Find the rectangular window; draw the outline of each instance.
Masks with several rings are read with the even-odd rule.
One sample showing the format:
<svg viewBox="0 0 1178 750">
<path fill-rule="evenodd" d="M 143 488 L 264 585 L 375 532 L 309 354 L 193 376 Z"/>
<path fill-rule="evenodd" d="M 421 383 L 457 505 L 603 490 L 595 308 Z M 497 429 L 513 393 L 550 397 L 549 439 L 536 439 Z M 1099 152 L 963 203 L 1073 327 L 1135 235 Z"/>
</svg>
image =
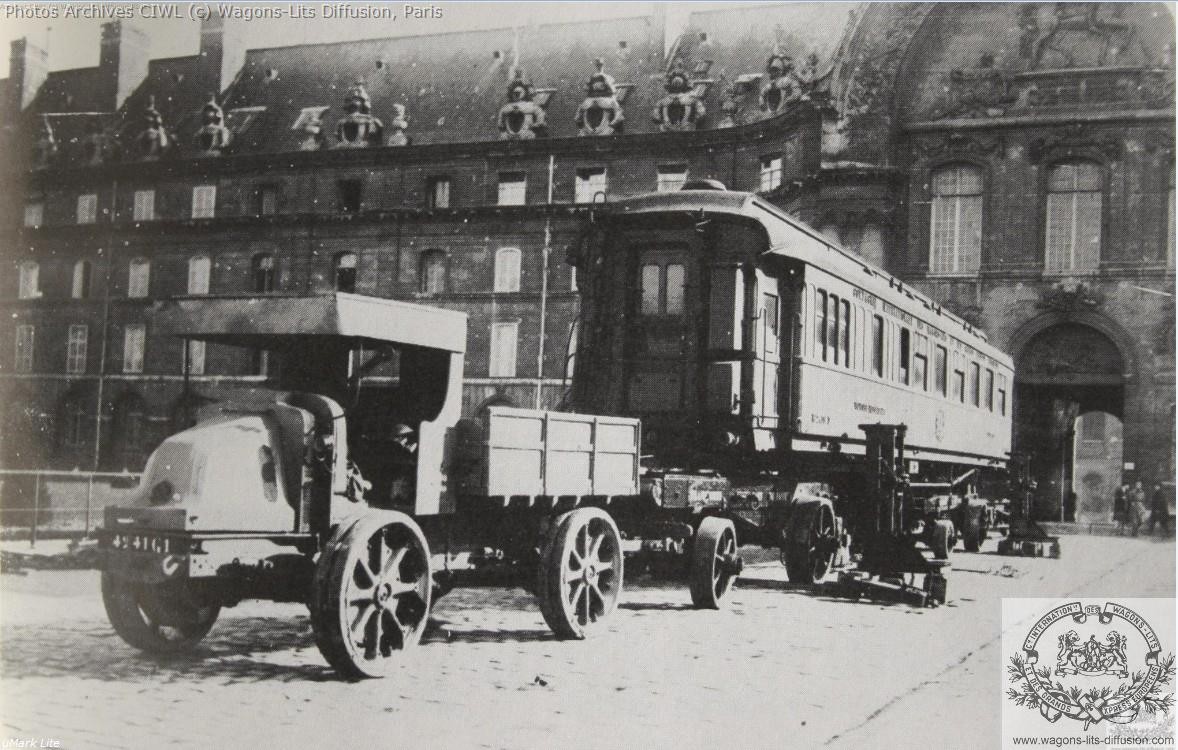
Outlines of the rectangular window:
<svg viewBox="0 0 1178 750">
<path fill-rule="evenodd" d="M 124 330 L 123 373 L 143 373 L 146 337 L 145 324 L 128 324 Z"/>
<path fill-rule="evenodd" d="M 828 296 L 827 333 L 826 351 L 828 352 L 830 361 L 834 364 L 839 364 L 840 359 L 838 341 L 838 333 L 840 325 L 840 311 L 839 296 L 832 294 Z"/>
<path fill-rule="evenodd" d="M 952 375 L 951 386 L 952 390 L 951 395 L 951 400 L 962 403 L 965 403 L 965 372 L 955 366 Z M 955 355 L 956 361 L 960 355 Z"/>
<path fill-rule="evenodd" d="M 16 330 L 14 367 L 16 372 L 25 373 L 32 373 L 34 368 L 35 327 L 31 325 L 17 325 Z"/>
<path fill-rule="evenodd" d="M 127 294 L 128 298 L 143 298 L 149 296 L 150 272 L 150 262 L 144 259 L 131 260 L 129 267 L 128 287 Z"/>
<path fill-rule="evenodd" d="M 947 396 L 947 351 L 945 347 L 937 345 L 935 353 L 935 391 L 942 396 Z"/>
<path fill-rule="evenodd" d="M 592 203 L 598 200 L 603 200 L 607 194 L 607 176 L 605 167 L 593 167 L 589 168 L 577 168 L 575 174 L 575 188 L 574 203 Z"/>
<path fill-rule="evenodd" d="M 254 197 L 255 201 L 253 214 L 260 216 L 265 216 L 277 214 L 278 210 L 278 187 L 271 185 L 263 185 L 256 188 Z"/>
<path fill-rule="evenodd" d="M 779 334 L 779 325 L 778 296 L 764 293 L 762 314 L 764 322 L 764 346 L 767 353 L 777 352 L 777 342 Z"/>
<path fill-rule="evenodd" d="M 984 378 L 982 388 L 985 409 L 992 412 L 994 408 L 994 373 L 992 369 L 985 369 Z"/>
<path fill-rule="evenodd" d="M 683 265 L 677 264 L 668 264 L 666 268 L 666 286 L 665 297 L 666 301 L 665 312 L 669 315 L 677 315 L 682 314 L 684 307 L 685 275 L 685 269 Z"/>
<path fill-rule="evenodd" d="M 927 349 L 928 341 L 926 336 L 919 334 L 915 335 L 914 351 L 912 361 L 912 384 L 922 391 L 928 391 L 927 366 Z"/>
<path fill-rule="evenodd" d="M 1004 417 L 1007 412 L 1007 379 L 1005 375 L 998 375 L 997 395 L 999 412 Z"/>
<path fill-rule="evenodd" d="M 502 248 L 496 252 L 495 265 L 494 292 L 518 292 L 520 288 L 521 264 L 521 251 L 515 248 Z"/>
<path fill-rule="evenodd" d="M 494 377 L 516 377 L 516 371 L 518 331 L 519 322 L 496 323 L 492 324 L 489 369 L 489 376 Z"/>
<path fill-rule="evenodd" d="M 911 342 L 911 335 L 909 329 L 905 328 L 901 328 L 899 338 L 899 382 L 905 385 L 910 385 Z"/>
<path fill-rule="evenodd" d="M 656 264 L 643 265 L 641 272 L 641 313 L 645 315 L 657 315 L 660 311 L 660 287 L 661 267 Z"/>
<path fill-rule="evenodd" d="M 828 294 L 823 290 L 817 290 L 815 298 L 815 339 L 816 347 L 815 358 L 820 358 L 825 362 L 827 358 L 827 314 Z"/>
<path fill-rule="evenodd" d="M 687 179 L 687 169 L 686 165 L 660 165 L 657 169 L 657 181 L 656 188 L 657 192 L 673 192 L 681 190 Z"/>
<path fill-rule="evenodd" d="M 770 155 L 762 158 L 760 162 L 760 182 L 759 180 L 760 191 L 765 192 L 770 191 L 780 186 L 782 182 L 783 161 L 781 155 Z"/>
<path fill-rule="evenodd" d="M 38 227 L 43 224 L 44 206 L 44 202 L 31 202 L 25 204 L 24 215 L 24 227 Z"/>
<path fill-rule="evenodd" d="M 207 256 L 195 256 L 190 259 L 188 265 L 187 294 L 193 295 L 209 294 L 211 269 L 211 259 Z"/>
<path fill-rule="evenodd" d="M 976 273 L 980 267 L 983 200 L 981 169 L 969 166 L 958 166 L 939 170 L 932 177 L 932 197 L 930 274 Z"/>
<path fill-rule="evenodd" d="M 839 344 L 842 351 L 842 361 L 845 367 L 851 368 L 852 364 L 850 353 L 851 323 L 850 315 L 851 311 L 849 300 L 842 300 L 842 314 L 840 318 L 839 335 Z"/>
<path fill-rule="evenodd" d="M 216 194 L 216 185 L 204 185 L 194 187 L 192 193 L 192 209 L 191 218 L 196 219 L 214 218 L 215 214 Z"/>
<path fill-rule="evenodd" d="M 20 299 L 32 299 L 39 298 L 41 294 L 39 286 L 39 264 L 34 261 L 27 261 L 20 264 L 19 269 L 19 280 L 18 295 Z"/>
<path fill-rule="evenodd" d="M 256 376 L 267 376 L 269 373 L 269 365 L 270 359 L 268 350 L 260 349 L 254 349 L 251 355 L 251 373 Z"/>
<path fill-rule="evenodd" d="M 345 213 L 358 213 L 362 207 L 362 184 L 360 180 L 350 179 L 352 180 L 339 180 L 337 183 L 337 196 L 338 200 L 337 207 L 340 212 Z"/>
<path fill-rule="evenodd" d="M 968 380 L 969 400 L 971 405 L 976 407 L 980 406 L 980 366 L 976 363 L 969 363 Z"/>
<path fill-rule="evenodd" d="M 78 224 L 92 224 L 96 222 L 97 208 L 97 194 L 86 194 L 78 196 L 76 211 L 76 219 Z"/>
<path fill-rule="evenodd" d="M 185 351 L 184 349 L 186 359 L 184 364 L 186 371 L 189 375 L 202 375 L 205 373 L 206 351 L 206 342 L 194 340 L 185 340 Z"/>
<path fill-rule="evenodd" d="M 884 344 L 883 321 L 882 316 L 873 316 L 872 325 L 872 371 L 878 377 L 882 377 L 884 370 Z"/>
<path fill-rule="evenodd" d="M 82 374 L 86 371 L 88 336 L 88 326 L 84 325 L 70 325 L 68 331 L 66 373 L 71 374 Z"/>
<path fill-rule="evenodd" d="M 155 216 L 154 210 L 155 190 L 141 190 L 134 193 L 133 221 L 149 221 L 154 220 Z"/>
<path fill-rule="evenodd" d="M 1059 164 L 1049 170 L 1048 187 L 1045 270 L 1055 272 L 1096 270 L 1099 265 L 1101 236 L 1102 180 L 1099 166 L 1091 163 Z"/>
<path fill-rule="evenodd" d="M 498 178 L 498 206 L 521 206 L 526 205 L 526 174 L 522 172 L 500 172 Z"/>
<path fill-rule="evenodd" d="M 450 178 L 442 176 L 427 178 L 426 203 L 426 207 L 433 209 L 444 209 L 450 207 Z"/>
</svg>

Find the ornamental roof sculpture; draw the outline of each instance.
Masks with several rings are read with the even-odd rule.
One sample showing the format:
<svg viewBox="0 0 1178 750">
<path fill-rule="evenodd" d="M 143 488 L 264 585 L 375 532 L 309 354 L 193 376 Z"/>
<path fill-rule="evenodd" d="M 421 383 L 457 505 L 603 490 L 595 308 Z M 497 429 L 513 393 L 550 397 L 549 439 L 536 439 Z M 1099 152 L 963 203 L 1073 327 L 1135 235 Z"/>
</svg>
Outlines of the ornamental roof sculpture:
<svg viewBox="0 0 1178 750">
<path fill-rule="evenodd" d="M 152 161 L 157 160 L 170 150 L 172 145 L 171 139 L 164 126 L 162 116 L 155 107 L 155 100 L 153 95 L 149 100 L 144 113 L 145 127 L 135 138 L 135 142 L 139 159 L 146 161 Z"/>
<path fill-rule="evenodd" d="M 371 113 L 371 100 L 362 82 L 358 80 L 349 91 L 345 99 L 345 115 L 337 121 L 336 135 L 338 142 L 334 148 L 358 148 L 383 145 L 383 123 Z"/>
<path fill-rule="evenodd" d="M 89 123 L 86 134 L 79 142 L 81 163 L 85 166 L 97 166 L 114 159 L 117 153 L 117 143 L 100 119 L 96 118 Z"/>
<path fill-rule="evenodd" d="M 732 87 L 730 87 L 724 92 L 721 103 L 721 108 L 722 117 L 716 125 L 716 129 L 730 128 L 739 125 L 738 117 L 741 105 L 740 94 Z"/>
<path fill-rule="evenodd" d="M 390 132 L 385 145 L 392 147 L 399 147 L 411 145 L 412 139 L 406 133 L 409 120 L 405 106 L 399 103 L 392 104 L 393 112 L 393 117 L 389 124 Z"/>
<path fill-rule="evenodd" d="M 497 116 L 497 124 L 501 140 L 527 140 L 548 136 L 544 107 L 535 101 L 535 90 L 531 83 L 525 80 L 523 71 L 517 69 L 508 87 L 508 102 L 501 107 Z"/>
<path fill-rule="evenodd" d="M 224 123 L 224 115 L 223 110 L 212 96 L 202 109 L 202 125 L 195 137 L 197 156 L 217 156 L 229 145 L 231 138 L 231 133 Z"/>
<path fill-rule="evenodd" d="M 581 136 L 602 136 L 623 133 L 624 117 L 621 104 L 617 97 L 618 89 L 612 76 L 604 72 L 604 62 L 600 57 L 594 60 L 596 72 L 590 76 L 586 84 L 587 96 L 578 108 L 575 119 Z"/>
<path fill-rule="evenodd" d="M 688 131 L 696 129 L 706 113 L 706 109 L 702 100 L 693 89 L 692 83 L 680 60 L 676 60 L 666 75 L 665 88 L 669 94 L 658 102 L 651 117 L 663 132 L 674 131 Z"/>
<path fill-rule="evenodd" d="M 768 59 L 766 66 L 768 78 L 762 88 L 760 97 L 762 110 L 774 114 L 783 111 L 786 105 L 800 98 L 800 91 L 794 75 L 795 64 L 791 57 L 775 49 Z"/>
</svg>

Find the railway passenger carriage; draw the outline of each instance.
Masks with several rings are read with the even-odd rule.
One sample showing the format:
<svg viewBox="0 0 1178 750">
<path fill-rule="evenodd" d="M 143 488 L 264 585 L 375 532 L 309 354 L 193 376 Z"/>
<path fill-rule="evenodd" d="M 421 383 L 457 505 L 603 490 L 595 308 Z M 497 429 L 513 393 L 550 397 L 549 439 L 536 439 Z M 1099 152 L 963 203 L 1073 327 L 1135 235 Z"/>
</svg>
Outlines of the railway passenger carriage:
<svg viewBox="0 0 1178 750">
<path fill-rule="evenodd" d="M 792 578 L 821 579 L 833 558 L 831 539 L 815 546 L 812 537 L 868 533 L 860 512 L 872 481 L 863 472 L 868 445 L 864 424 L 904 425 L 906 433 L 903 471 L 916 487 L 945 488 L 972 468 L 1004 465 L 1010 451 L 1011 359 L 987 343 L 985 335 L 915 290 L 852 255 L 757 196 L 712 188 L 634 197 L 600 211 L 576 254 L 583 292 L 579 358 L 593 366 L 579 368 L 572 395 L 576 410 L 642 418 L 647 492 L 663 504 L 732 518 L 745 541 L 781 546 Z M 981 524 L 980 507 L 957 519 L 958 530 Z M 936 530 L 936 518 L 911 518 L 911 525 Z"/>
</svg>

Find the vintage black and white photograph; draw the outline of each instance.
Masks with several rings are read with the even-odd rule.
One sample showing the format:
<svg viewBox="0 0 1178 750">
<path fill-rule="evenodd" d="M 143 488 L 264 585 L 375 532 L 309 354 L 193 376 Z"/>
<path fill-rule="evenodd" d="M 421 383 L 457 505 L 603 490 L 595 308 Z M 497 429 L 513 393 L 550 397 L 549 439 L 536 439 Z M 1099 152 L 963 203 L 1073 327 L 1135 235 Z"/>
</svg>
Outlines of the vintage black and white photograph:
<svg viewBox="0 0 1178 750">
<path fill-rule="evenodd" d="M 857 748 L 1174 745 L 1175 700 L 1175 3 L 1161 2 L 41 2 L 0 0 L 0 38 L 10 50 L 0 84 L 0 732 L 3 748 L 281 747 L 566 748 Z"/>
</svg>

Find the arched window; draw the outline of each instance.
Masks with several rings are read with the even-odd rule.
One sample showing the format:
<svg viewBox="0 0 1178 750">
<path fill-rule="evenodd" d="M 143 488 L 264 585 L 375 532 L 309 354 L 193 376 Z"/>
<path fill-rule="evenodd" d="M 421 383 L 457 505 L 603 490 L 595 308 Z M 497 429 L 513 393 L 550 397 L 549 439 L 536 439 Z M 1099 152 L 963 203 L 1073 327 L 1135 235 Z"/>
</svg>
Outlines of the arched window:
<svg viewBox="0 0 1178 750">
<path fill-rule="evenodd" d="M 346 252 L 335 255 L 335 289 L 344 292 L 354 292 L 356 287 L 357 271 L 357 257 L 355 253 Z"/>
<path fill-rule="evenodd" d="M 201 295 L 208 294 L 210 289 L 211 260 L 208 256 L 200 255 L 189 258 L 188 265 L 187 294 L 192 295 Z"/>
<path fill-rule="evenodd" d="M 423 294 L 440 294 L 446 292 L 446 258 L 445 253 L 439 250 L 427 250 L 420 256 L 419 283 L 419 291 Z"/>
<path fill-rule="evenodd" d="M 41 296 L 39 285 L 39 266 L 37 262 L 33 261 L 25 261 L 19 265 L 19 299 L 33 299 Z"/>
<path fill-rule="evenodd" d="M 976 273 L 980 268 L 983 201 L 982 169 L 968 165 L 953 165 L 936 170 L 931 179 L 932 195 L 929 272 L 935 274 L 957 274 Z"/>
<path fill-rule="evenodd" d="M 513 248 L 501 248 L 496 252 L 495 263 L 494 292 L 518 292 L 520 288 L 520 261 L 521 253 L 519 249 Z"/>
<path fill-rule="evenodd" d="M 87 260 L 78 260 L 74 266 L 72 280 L 71 296 L 75 299 L 85 299 L 90 296 L 91 278 L 91 263 Z"/>
<path fill-rule="evenodd" d="M 1046 237 L 1045 270 L 1051 272 L 1094 271 L 1099 266 L 1103 200 L 1101 167 L 1093 162 L 1074 162 L 1054 165 L 1049 171 L 1046 213 Z"/>
<path fill-rule="evenodd" d="M 136 258 L 130 262 L 129 270 L 127 297 L 132 298 L 143 298 L 149 296 L 150 274 L 150 262 L 143 258 Z"/>
<path fill-rule="evenodd" d="M 252 271 L 253 291 L 257 293 L 268 293 L 275 290 L 275 260 L 273 255 L 269 253 L 255 255 L 252 262 Z"/>
</svg>

